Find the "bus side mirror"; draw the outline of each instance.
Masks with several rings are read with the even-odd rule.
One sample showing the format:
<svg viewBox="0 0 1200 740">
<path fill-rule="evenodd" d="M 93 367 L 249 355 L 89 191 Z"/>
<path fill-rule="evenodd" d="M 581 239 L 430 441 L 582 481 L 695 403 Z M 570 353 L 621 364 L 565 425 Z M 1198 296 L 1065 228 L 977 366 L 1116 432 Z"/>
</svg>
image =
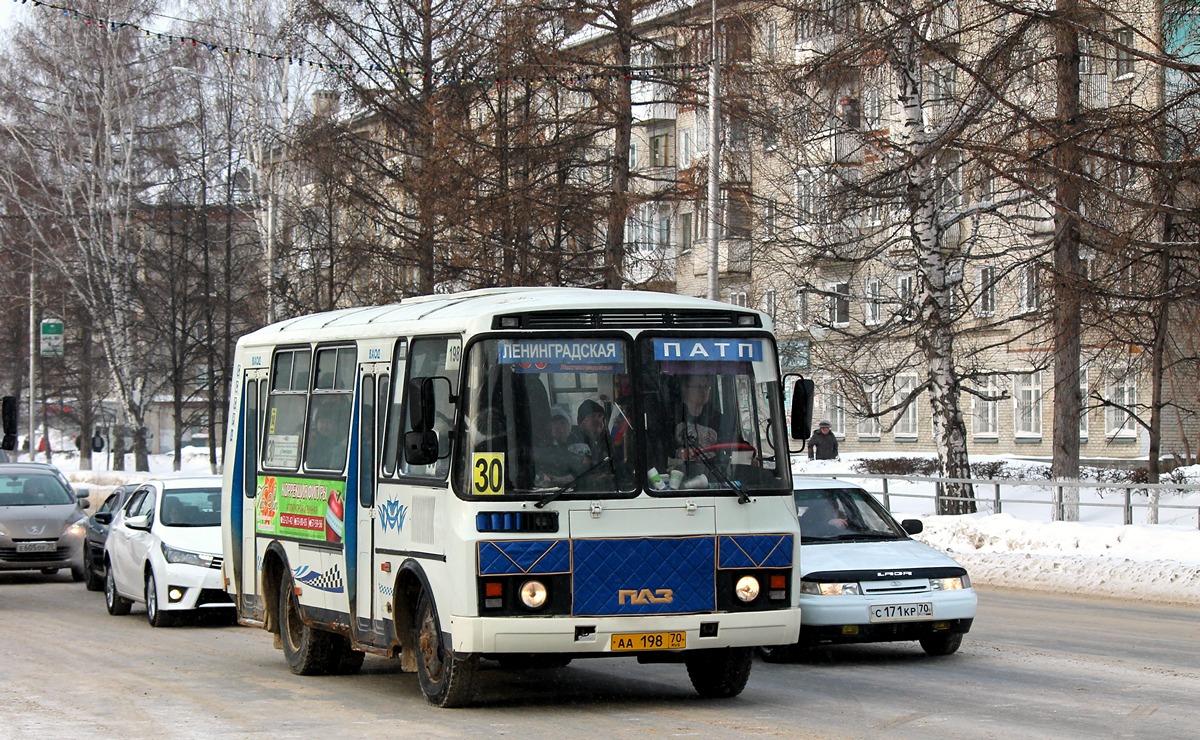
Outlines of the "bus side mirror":
<svg viewBox="0 0 1200 740">
<path fill-rule="evenodd" d="M 790 417 L 791 438 L 801 440 L 807 440 L 811 435 L 814 388 L 814 384 L 812 380 L 799 377 L 795 384 L 792 396 L 792 405 Z"/>
<path fill-rule="evenodd" d="M 416 466 L 434 464 L 439 458 L 439 443 L 437 433 L 431 430 L 424 431 L 412 431 L 405 434 L 405 459 L 408 464 Z"/>
<path fill-rule="evenodd" d="M 426 377 L 417 377 L 409 380 L 408 389 L 409 427 L 416 432 L 426 432 L 432 430 L 435 411 L 435 395 L 433 383 L 434 378 Z M 408 441 L 406 436 L 406 447 L 408 447 Z"/>
<path fill-rule="evenodd" d="M 17 398 L 14 396 L 5 396 L 2 400 L 2 424 L 3 438 L 0 444 L 0 449 L 8 451 L 16 449 L 17 437 Z"/>
</svg>

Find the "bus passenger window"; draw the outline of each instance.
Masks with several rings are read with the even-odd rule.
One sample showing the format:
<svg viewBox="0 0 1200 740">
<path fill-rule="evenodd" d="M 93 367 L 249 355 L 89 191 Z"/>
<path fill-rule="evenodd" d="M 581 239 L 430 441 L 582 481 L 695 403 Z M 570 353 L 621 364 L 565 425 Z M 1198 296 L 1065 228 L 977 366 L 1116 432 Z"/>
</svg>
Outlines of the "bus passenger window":
<svg viewBox="0 0 1200 740">
<path fill-rule="evenodd" d="M 267 406 L 262 462 L 264 468 L 294 470 L 298 467 L 300 459 L 300 439 L 303 430 L 308 387 L 310 350 L 306 349 L 281 350 L 275 354 Z"/>
</svg>

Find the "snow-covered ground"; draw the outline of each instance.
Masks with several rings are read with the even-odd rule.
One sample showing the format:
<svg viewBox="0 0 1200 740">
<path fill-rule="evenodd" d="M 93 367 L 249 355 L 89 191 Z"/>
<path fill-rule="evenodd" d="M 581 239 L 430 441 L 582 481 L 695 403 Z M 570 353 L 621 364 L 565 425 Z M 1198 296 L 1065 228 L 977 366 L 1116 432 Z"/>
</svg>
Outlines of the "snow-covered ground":
<svg viewBox="0 0 1200 740">
<path fill-rule="evenodd" d="M 901 496 L 910 490 L 892 485 L 891 507 L 898 518 L 921 518 L 926 530 L 917 537 L 962 562 L 978 585 L 1180 604 L 1200 605 L 1200 529 L 1196 528 L 1200 493 L 1164 494 L 1163 503 L 1175 506 L 1159 517 L 1165 524 L 1120 525 L 1122 511 L 1105 492 L 1081 492 L 1081 501 L 1099 504 L 1081 508 L 1080 522 L 1050 522 L 1049 490 L 1018 486 L 1004 490 L 1004 513 L 982 513 L 960 516 L 934 516 L 931 498 Z M 151 473 L 108 472 L 106 459 L 97 458 L 94 471 L 78 471 L 78 457 L 57 452 L 52 461 L 75 482 L 92 490 L 95 507 L 115 485 L 160 475 L 174 475 L 170 455 L 151 456 Z M 834 461 L 797 460 L 793 469 L 797 475 L 835 475 L 852 479 L 857 458 L 849 455 Z M 179 475 L 194 475 L 210 473 L 206 449 L 187 448 Z M 980 491 L 981 509 L 991 511 L 988 492 Z M 1184 471 L 1191 481 L 1200 480 L 1200 467 Z M 879 481 L 859 480 L 869 490 L 879 491 Z M 1014 498 L 1027 503 L 1006 503 Z"/>
</svg>

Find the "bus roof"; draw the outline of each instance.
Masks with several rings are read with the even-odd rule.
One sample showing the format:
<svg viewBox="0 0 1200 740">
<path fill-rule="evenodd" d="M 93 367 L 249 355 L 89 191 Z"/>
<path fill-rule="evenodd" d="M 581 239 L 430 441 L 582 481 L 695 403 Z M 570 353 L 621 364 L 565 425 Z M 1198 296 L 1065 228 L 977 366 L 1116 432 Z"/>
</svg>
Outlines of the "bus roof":
<svg viewBox="0 0 1200 740">
<path fill-rule="evenodd" d="M 762 327 L 772 329 L 769 317 L 755 310 L 695 297 L 660 292 L 604 290 L 566 287 L 510 287 L 482 289 L 468 292 L 411 297 L 394 304 L 343 309 L 286 319 L 246 334 L 241 344 L 270 344 L 342 337 L 384 335 L 396 332 L 398 324 L 421 321 L 422 333 L 457 332 L 467 328 L 477 332 L 490 329 L 493 316 L 536 312 L 586 313 L 607 310 L 712 311 L 759 316 Z"/>
</svg>

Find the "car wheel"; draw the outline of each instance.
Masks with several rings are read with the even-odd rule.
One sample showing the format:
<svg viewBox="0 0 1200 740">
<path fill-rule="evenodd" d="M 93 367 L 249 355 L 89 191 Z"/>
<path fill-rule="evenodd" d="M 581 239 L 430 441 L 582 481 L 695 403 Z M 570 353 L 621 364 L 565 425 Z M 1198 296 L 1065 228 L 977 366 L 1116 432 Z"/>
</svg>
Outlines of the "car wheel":
<svg viewBox="0 0 1200 740">
<path fill-rule="evenodd" d="M 729 698 L 739 695 L 745 687 L 750 674 L 753 658 L 753 650 L 749 648 L 726 648 L 694 651 L 685 654 L 685 665 L 694 688 L 702 698 Z"/>
<path fill-rule="evenodd" d="M 81 566 L 72 566 L 70 570 L 72 581 L 77 583 L 85 580 L 86 574 L 85 568 Z"/>
<path fill-rule="evenodd" d="M 328 675 L 336 672 L 341 658 L 341 636 L 306 625 L 302 621 L 292 579 L 288 577 L 282 580 L 279 598 L 279 622 L 282 647 L 291 672 L 297 675 Z"/>
<path fill-rule="evenodd" d="M 84 568 L 83 575 L 86 589 L 90 591 L 100 591 L 104 590 L 104 580 L 103 576 L 97 573 L 97 568 L 91 556 L 89 549 L 85 543 L 84 550 Z"/>
<path fill-rule="evenodd" d="M 111 566 L 107 566 L 105 572 L 105 598 L 107 611 L 110 615 L 119 616 L 130 614 L 132 602 L 119 595 L 116 588 Z"/>
<path fill-rule="evenodd" d="M 159 604 L 155 579 L 152 572 L 147 575 L 145 585 L 145 598 L 147 618 L 149 623 L 152 627 L 168 627 L 174 625 L 174 616 L 171 612 L 162 610 Z"/>
<path fill-rule="evenodd" d="M 937 634 L 928 636 L 920 639 L 919 642 L 924 652 L 931 656 L 947 656 L 956 652 L 961 645 L 963 635 L 959 633 L 953 634 Z"/>
<path fill-rule="evenodd" d="M 447 650 L 442 640 L 441 631 L 432 602 L 427 593 L 422 593 L 419 600 L 413 627 L 413 641 L 416 647 L 416 659 L 418 680 L 426 700 L 434 706 L 446 708 L 462 707 L 468 704 L 472 696 L 479 659 L 477 654 L 459 656 Z"/>
<path fill-rule="evenodd" d="M 793 645 L 763 646 L 757 648 L 758 655 L 765 662 L 774 664 L 795 662 L 799 656 L 799 646 L 794 644 Z"/>
</svg>

